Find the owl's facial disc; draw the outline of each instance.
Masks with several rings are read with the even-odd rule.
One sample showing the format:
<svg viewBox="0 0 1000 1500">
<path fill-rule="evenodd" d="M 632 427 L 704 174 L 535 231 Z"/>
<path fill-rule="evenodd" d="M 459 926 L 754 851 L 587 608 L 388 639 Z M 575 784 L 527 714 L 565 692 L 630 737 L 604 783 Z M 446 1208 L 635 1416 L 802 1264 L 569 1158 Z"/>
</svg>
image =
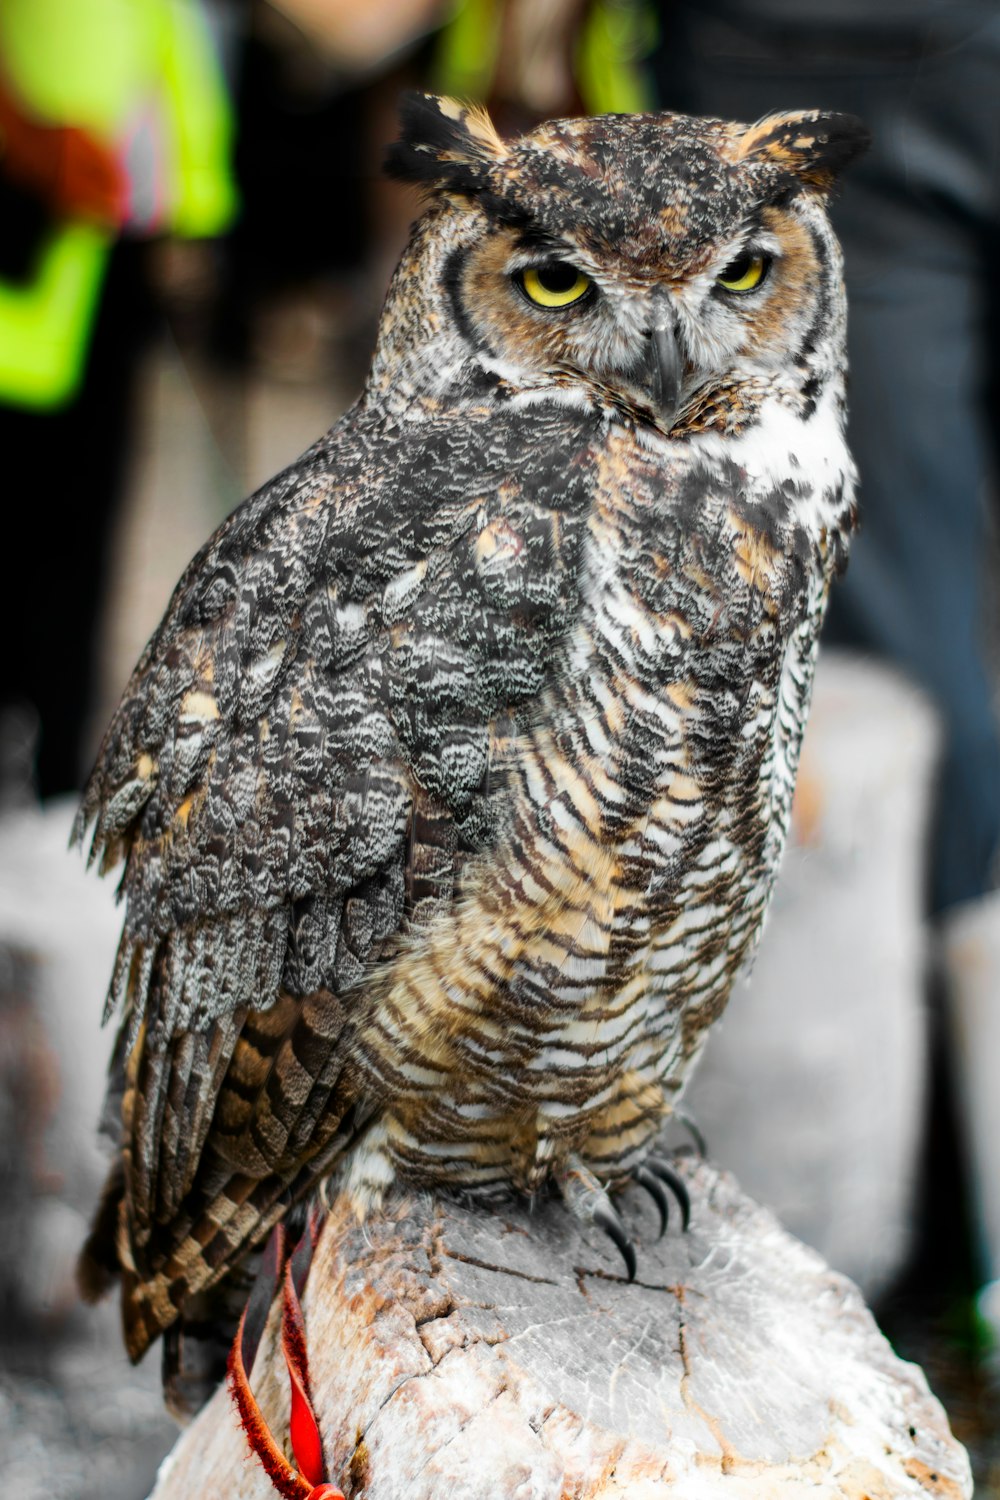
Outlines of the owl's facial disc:
<svg viewBox="0 0 1000 1500">
<path fill-rule="evenodd" d="M 658 308 L 657 325 L 644 332 L 642 353 L 638 360 L 637 382 L 660 425 L 668 431 L 680 402 L 684 362 L 679 346 L 676 322 L 667 307 Z M 512 280 L 530 303 L 546 312 L 557 313 L 581 308 L 598 295 L 595 280 L 567 259 L 551 259 L 516 271 Z"/>
<path fill-rule="evenodd" d="M 493 371 L 519 384 L 551 383 L 623 409 L 669 434 L 684 424 L 685 416 L 730 381 L 769 376 L 788 366 L 788 354 L 808 338 L 816 304 L 819 270 L 812 238 L 793 209 L 766 208 L 684 264 L 650 256 L 630 261 L 608 249 L 495 222 L 484 236 L 472 238 L 450 283 L 459 323 L 480 359 Z"/>
<path fill-rule="evenodd" d="M 526 235 L 505 225 L 469 248 L 452 286 L 460 322 L 480 355 L 494 370 L 509 371 L 522 381 L 544 379 L 613 397 L 668 431 L 681 400 L 685 373 L 683 346 L 668 298 L 623 283 L 615 267 L 596 263 L 580 248 Z"/>
</svg>

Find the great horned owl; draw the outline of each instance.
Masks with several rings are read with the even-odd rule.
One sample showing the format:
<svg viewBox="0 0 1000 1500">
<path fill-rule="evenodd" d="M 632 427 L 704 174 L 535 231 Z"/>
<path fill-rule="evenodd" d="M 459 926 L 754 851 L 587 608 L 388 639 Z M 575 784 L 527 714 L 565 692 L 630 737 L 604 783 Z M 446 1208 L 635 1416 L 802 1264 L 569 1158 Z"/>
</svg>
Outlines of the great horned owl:
<svg viewBox="0 0 1000 1500">
<path fill-rule="evenodd" d="M 853 471 L 844 440 L 844 304 L 840 258 L 823 200 L 867 136 L 853 117 L 798 112 L 746 126 L 660 114 L 554 121 L 506 143 L 478 110 L 420 94 L 408 98 L 389 170 L 425 187 L 428 201 L 388 293 L 370 376 L 359 402 L 296 463 L 238 508 L 189 566 L 111 724 L 79 816 L 105 871 L 124 858 L 125 919 L 107 1007 L 124 1011 L 110 1090 L 121 1150 L 81 1264 L 91 1293 L 121 1273 L 127 1349 L 136 1358 L 258 1243 L 290 1206 L 326 1181 L 365 1215 L 397 1180 L 491 1194 L 556 1182 L 576 1211 L 624 1233 L 604 1190 L 649 1172 L 644 1162 L 759 932 L 785 838 L 820 622 L 854 522 Z"/>
</svg>

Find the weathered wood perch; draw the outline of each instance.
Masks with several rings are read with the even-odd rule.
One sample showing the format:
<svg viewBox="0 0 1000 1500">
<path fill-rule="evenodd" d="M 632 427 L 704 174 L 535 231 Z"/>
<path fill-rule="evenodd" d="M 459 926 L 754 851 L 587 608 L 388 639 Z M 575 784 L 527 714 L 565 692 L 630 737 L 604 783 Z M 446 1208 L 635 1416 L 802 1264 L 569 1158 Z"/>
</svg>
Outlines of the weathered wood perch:
<svg viewBox="0 0 1000 1500">
<path fill-rule="evenodd" d="M 576 1500 L 584 1497 L 691 1500 L 818 1500 L 972 1495 L 968 1460 L 919 1369 L 894 1356 L 855 1289 L 742 1194 L 730 1176 L 683 1156 L 677 1162 L 690 1184 L 694 1212 L 687 1236 L 674 1225 L 658 1244 L 656 1212 L 639 1191 L 626 1193 L 623 1210 L 640 1246 L 639 1280 L 627 1285 L 616 1250 L 597 1230 L 580 1231 L 557 1203 L 535 1209 L 508 1203 L 497 1214 L 427 1197 L 395 1200 L 385 1215 L 361 1229 L 345 1211 L 332 1213 L 316 1253 L 304 1302 L 314 1393 L 331 1475 L 352 1500 Z M 151 1500 L 274 1500 L 275 1492 L 240 1434 L 227 1391 L 220 1389 L 166 1460 Z M 255 1365 L 253 1388 L 276 1436 L 287 1437 L 287 1384 L 273 1319 Z"/>
</svg>

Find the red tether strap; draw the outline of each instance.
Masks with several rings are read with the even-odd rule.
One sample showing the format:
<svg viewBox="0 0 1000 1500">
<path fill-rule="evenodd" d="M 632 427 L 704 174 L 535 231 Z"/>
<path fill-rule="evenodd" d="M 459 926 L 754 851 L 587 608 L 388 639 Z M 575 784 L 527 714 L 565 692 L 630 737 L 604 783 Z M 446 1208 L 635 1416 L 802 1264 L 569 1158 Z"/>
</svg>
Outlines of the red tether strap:
<svg viewBox="0 0 1000 1500">
<path fill-rule="evenodd" d="M 301 1241 L 290 1255 L 286 1230 L 279 1224 L 268 1242 L 261 1269 L 238 1328 L 228 1361 L 228 1384 L 249 1445 L 267 1473 L 275 1489 L 287 1500 L 346 1500 L 341 1490 L 326 1479 L 321 1437 L 311 1395 L 304 1320 L 300 1299 L 322 1223 L 321 1215 L 313 1211 Z M 278 1284 L 282 1285 L 282 1347 L 290 1377 L 291 1393 L 290 1434 L 296 1469 L 277 1445 L 250 1389 L 249 1377 Z"/>
</svg>

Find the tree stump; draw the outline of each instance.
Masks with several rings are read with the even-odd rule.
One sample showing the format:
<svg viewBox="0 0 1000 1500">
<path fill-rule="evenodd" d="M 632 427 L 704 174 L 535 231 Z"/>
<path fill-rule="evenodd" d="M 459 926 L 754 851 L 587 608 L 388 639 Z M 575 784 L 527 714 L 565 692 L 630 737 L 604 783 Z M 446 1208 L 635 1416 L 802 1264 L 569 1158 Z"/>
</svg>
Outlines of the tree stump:
<svg viewBox="0 0 1000 1500">
<path fill-rule="evenodd" d="M 879 1500 L 907 1496 L 966 1497 L 973 1493 L 968 1461 L 920 1370 L 894 1356 L 854 1287 L 744 1196 L 730 1176 L 683 1155 L 676 1161 L 692 1192 L 692 1221 L 687 1235 L 675 1223 L 658 1242 L 655 1209 L 633 1188 L 620 1201 L 639 1248 L 638 1279 L 628 1285 L 617 1251 L 597 1229 L 581 1230 L 557 1201 L 534 1208 L 509 1202 L 493 1213 L 445 1198 L 399 1197 L 363 1228 L 336 1206 L 317 1247 L 304 1302 L 313 1391 L 331 1477 L 351 1500 L 573 1500 L 622 1496 L 634 1500 L 786 1500 Z M 166 1459 L 151 1500 L 272 1500 L 276 1493 L 242 1435 L 227 1390 L 219 1390 Z M 288 1390 L 274 1310 L 251 1377 L 257 1400 L 278 1441 L 288 1438 Z"/>
</svg>

